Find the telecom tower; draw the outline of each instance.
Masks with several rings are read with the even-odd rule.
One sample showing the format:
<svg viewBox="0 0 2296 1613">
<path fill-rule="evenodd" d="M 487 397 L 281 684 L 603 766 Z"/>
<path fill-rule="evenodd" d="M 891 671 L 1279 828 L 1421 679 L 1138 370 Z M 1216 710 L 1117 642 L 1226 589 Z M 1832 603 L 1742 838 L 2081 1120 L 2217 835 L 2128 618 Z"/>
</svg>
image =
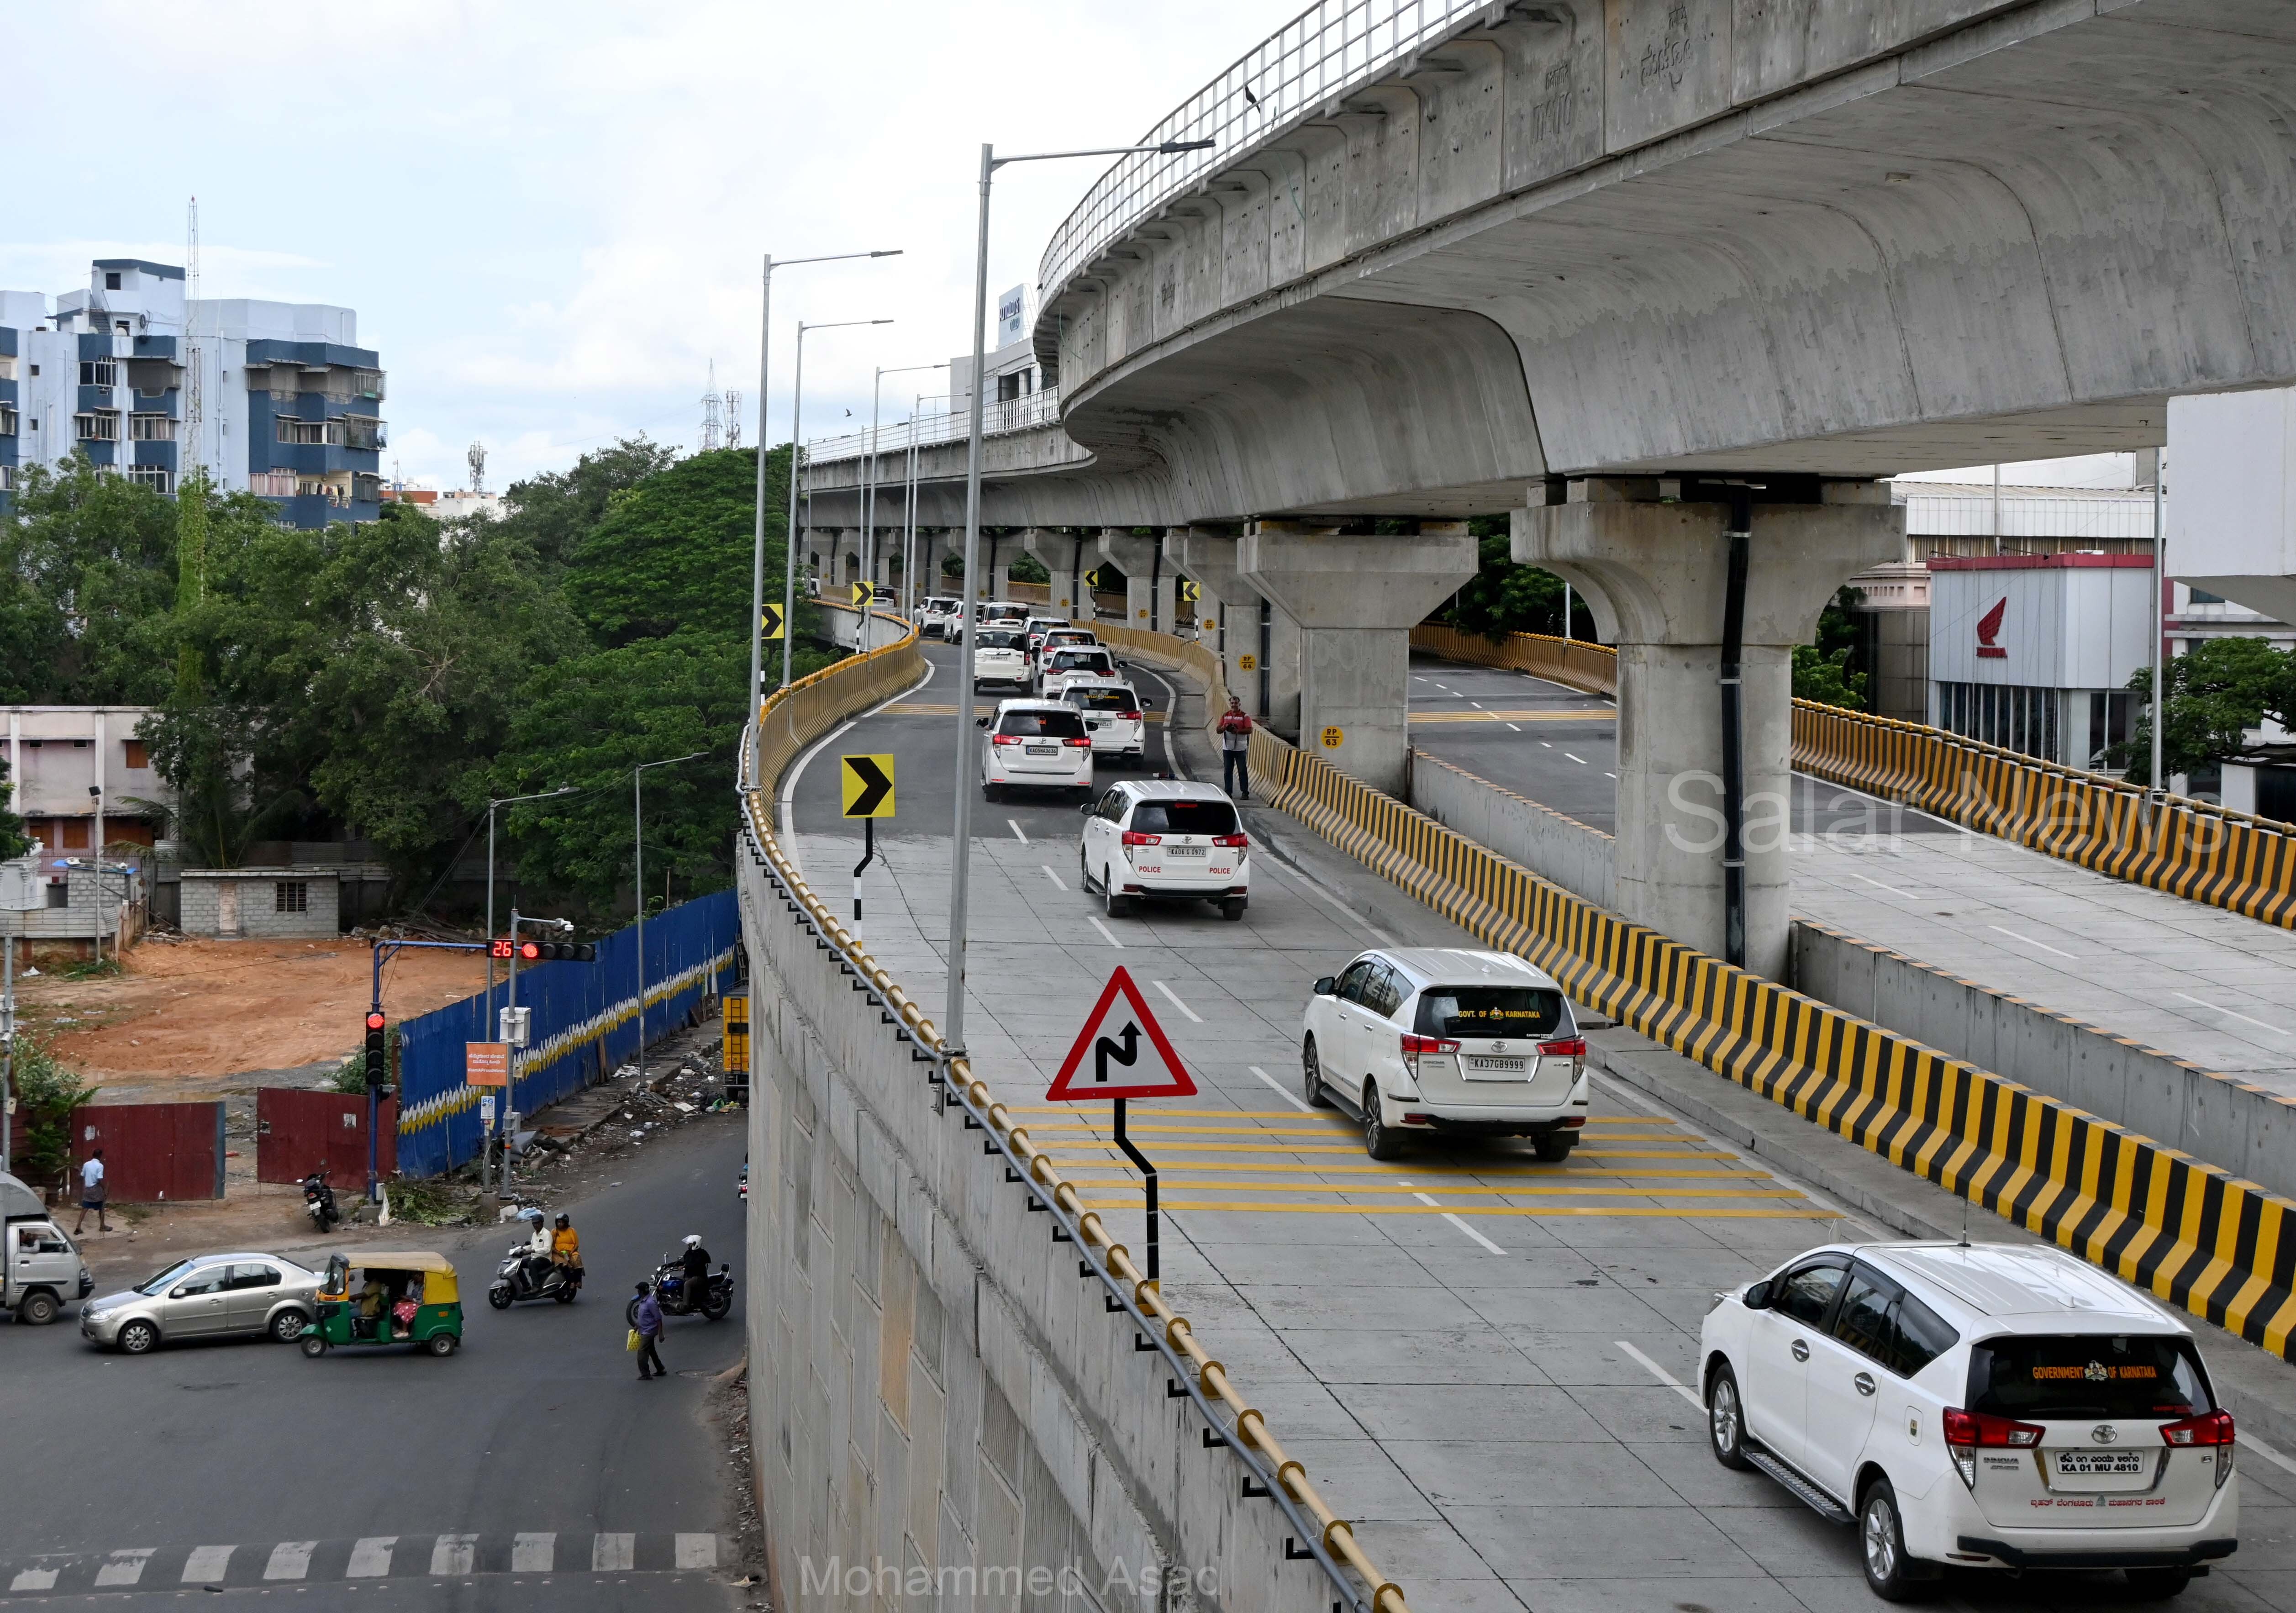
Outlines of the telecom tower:
<svg viewBox="0 0 2296 1613">
<path fill-rule="evenodd" d="M 185 342 L 186 393 L 184 397 L 186 443 L 179 471 L 179 477 L 195 467 L 204 474 L 207 462 L 203 396 L 203 353 L 196 326 L 201 285 L 198 204 L 195 195 L 190 198 L 187 211 Z"/>
<path fill-rule="evenodd" d="M 466 459 L 471 473 L 471 491 L 474 494 L 484 494 L 484 477 L 487 452 L 482 441 L 474 441 L 467 451 Z"/>
<path fill-rule="evenodd" d="M 724 394 L 725 424 L 725 446 L 730 449 L 738 449 L 742 445 L 742 395 L 738 389 L 727 389 Z"/>
<path fill-rule="evenodd" d="M 708 389 L 701 399 L 703 413 L 699 451 L 707 452 L 718 448 L 722 433 L 722 399 L 716 387 L 713 359 L 709 363 Z"/>
</svg>

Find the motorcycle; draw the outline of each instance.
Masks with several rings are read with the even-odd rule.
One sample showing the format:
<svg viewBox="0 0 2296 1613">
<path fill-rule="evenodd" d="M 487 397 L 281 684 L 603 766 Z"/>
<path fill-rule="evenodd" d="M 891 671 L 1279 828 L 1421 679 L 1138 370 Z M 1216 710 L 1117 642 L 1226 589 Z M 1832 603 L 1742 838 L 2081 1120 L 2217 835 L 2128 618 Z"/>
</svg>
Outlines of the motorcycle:
<svg viewBox="0 0 2296 1613">
<path fill-rule="evenodd" d="M 505 1309 L 518 1300 L 548 1298 L 562 1304 L 571 1304 L 578 1295 L 583 1274 L 579 1265 L 560 1265 L 536 1255 L 529 1243 L 521 1242 L 511 1245 L 488 1290 L 488 1302 L 495 1309 Z"/>
<path fill-rule="evenodd" d="M 716 1272 L 708 1273 L 701 1284 L 687 1285 L 681 1260 L 668 1257 L 657 1268 L 652 1280 L 655 1298 L 665 1316 L 700 1314 L 711 1322 L 721 1320 L 731 1313 L 734 1302 L 734 1285 L 728 1264 L 721 1264 Z M 638 1300 L 634 1295 L 625 1310 L 629 1327 L 636 1328 Z M 689 1285 L 700 1291 L 689 1292 Z"/>
<path fill-rule="evenodd" d="M 321 1170 L 311 1173 L 302 1183 L 306 1211 L 311 1218 L 316 1231 L 324 1233 L 341 1220 L 333 1192 L 326 1179 L 326 1172 Z"/>
</svg>

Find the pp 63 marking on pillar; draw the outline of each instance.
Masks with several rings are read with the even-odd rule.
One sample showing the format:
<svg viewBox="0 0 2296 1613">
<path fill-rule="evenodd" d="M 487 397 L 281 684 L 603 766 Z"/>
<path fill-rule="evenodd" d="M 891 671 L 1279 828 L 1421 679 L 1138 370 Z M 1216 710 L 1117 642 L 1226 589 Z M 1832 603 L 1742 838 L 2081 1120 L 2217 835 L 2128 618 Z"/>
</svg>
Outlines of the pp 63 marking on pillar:
<svg viewBox="0 0 2296 1613">
<path fill-rule="evenodd" d="M 1336 749 L 1344 743 L 1345 737 L 1344 731 L 1337 726 L 1325 726 L 1320 731 L 1319 739 L 1323 748 Z"/>
</svg>

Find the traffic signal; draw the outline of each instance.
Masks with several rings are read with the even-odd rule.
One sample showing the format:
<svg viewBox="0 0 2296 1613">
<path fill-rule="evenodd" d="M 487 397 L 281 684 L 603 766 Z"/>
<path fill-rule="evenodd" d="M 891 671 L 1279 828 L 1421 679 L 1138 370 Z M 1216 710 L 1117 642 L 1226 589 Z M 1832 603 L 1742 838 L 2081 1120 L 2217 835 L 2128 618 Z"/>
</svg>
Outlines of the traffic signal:
<svg viewBox="0 0 2296 1613">
<path fill-rule="evenodd" d="M 382 1011 L 374 1009 L 365 1015 L 365 1084 L 372 1089 L 386 1085 L 389 1077 L 386 1018 Z"/>
<path fill-rule="evenodd" d="M 513 955 L 513 944 L 507 938 L 495 938 L 489 944 L 490 957 L 496 960 L 508 960 Z"/>
<path fill-rule="evenodd" d="M 519 961 L 527 963 L 552 961 L 593 962 L 596 962 L 596 948 L 591 944 L 529 941 L 520 941 L 516 949 Z"/>
</svg>

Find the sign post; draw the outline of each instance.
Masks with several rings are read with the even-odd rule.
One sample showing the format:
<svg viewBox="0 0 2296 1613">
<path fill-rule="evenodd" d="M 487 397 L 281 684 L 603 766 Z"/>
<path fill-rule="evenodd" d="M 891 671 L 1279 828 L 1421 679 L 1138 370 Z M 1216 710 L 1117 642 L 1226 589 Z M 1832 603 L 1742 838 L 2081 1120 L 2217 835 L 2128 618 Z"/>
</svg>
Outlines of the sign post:
<svg viewBox="0 0 2296 1613">
<path fill-rule="evenodd" d="M 893 754 L 865 754 L 840 756 L 840 789 L 843 817 L 862 820 L 865 825 L 865 855 L 854 870 L 853 918 L 857 922 L 862 917 L 861 876 L 874 856 L 873 822 L 896 815 L 895 760 Z"/>
<path fill-rule="evenodd" d="M 1124 967 L 1115 968 L 1046 1095 L 1050 1101 L 1111 1101 L 1115 1142 L 1143 1175 L 1144 1186 L 1147 1277 L 1152 1282 L 1160 1278 L 1160 1226 L 1158 1169 L 1126 1134 L 1128 1099 L 1193 1096 L 1198 1089 Z M 1135 1075 L 1132 1069 L 1140 1060 L 1143 1036 L 1156 1058 Z"/>
</svg>

